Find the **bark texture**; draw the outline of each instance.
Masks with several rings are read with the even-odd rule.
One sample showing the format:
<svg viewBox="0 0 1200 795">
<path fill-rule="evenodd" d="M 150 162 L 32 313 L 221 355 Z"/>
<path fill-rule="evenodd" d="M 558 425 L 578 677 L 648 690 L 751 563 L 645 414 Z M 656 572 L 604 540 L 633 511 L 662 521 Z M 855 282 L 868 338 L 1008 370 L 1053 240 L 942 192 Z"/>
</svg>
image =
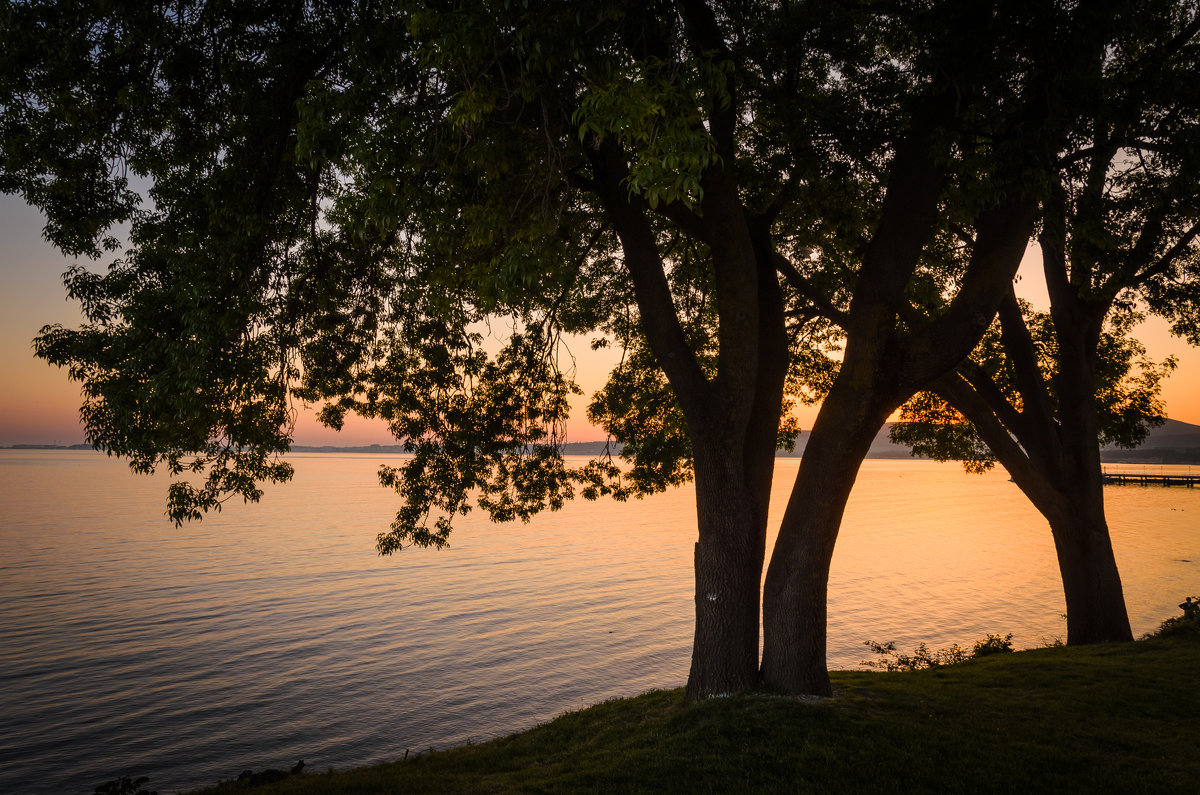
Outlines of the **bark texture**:
<svg viewBox="0 0 1200 795">
<path fill-rule="evenodd" d="M 800 466 L 804 473 L 795 481 L 768 569 L 763 598 L 764 646 L 761 672 L 765 687 L 783 692 L 831 696 L 831 687 L 826 665 L 826 642 L 828 579 L 833 552 L 844 510 L 858 471 L 874 437 L 892 409 L 869 389 L 845 385 L 831 393 L 815 424 Z"/>
<path fill-rule="evenodd" d="M 695 628 L 692 657 L 686 691 L 689 700 L 747 691 L 756 685 L 759 642 L 759 587 L 765 550 L 765 518 L 755 507 L 755 497 L 747 485 L 736 459 L 717 460 L 717 456 L 706 454 L 696 457 L 696 493 L 699 539 L 695 545 Z"/>
</svg>

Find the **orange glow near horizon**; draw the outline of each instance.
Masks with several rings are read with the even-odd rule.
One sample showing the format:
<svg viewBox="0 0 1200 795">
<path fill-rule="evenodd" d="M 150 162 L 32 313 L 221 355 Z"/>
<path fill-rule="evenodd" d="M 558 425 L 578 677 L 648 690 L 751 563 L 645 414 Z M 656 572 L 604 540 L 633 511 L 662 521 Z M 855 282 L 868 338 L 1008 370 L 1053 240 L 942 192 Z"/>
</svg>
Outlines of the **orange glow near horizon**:
<svg viewBox="0 0 1200 795">
<path fill-rule="evenodd" d="M 81 444 L 84 435 L 77 416 L 80 400 L 79 385 L 68 380 L 65 372 L 33 358 L 32 340 L 42 326 L 53 322 L 75 327 L 81 322 L 78 308 L 66 300 L 60 277 L 71 263 L 38 236 L 44 220 L 39 213 L 14 196 L 0 196 L 0 238 L 5 241 L 0 260 L 0 371 L 0 445 L 27 444 Z M 1174 354 L 1180 362 L 1178 367 L 1162 387 L 1169 418 L 1200 425 L 1200 350 L 1169 334 L 1165 321 L 1151 317 L 1137 332 L 1152 358 L 1160 360 Z M 592 351 L 587 338 L 574 338 L 566 342 L 576 370 L 575 379 L 586 394 L 572 398 L 572 412 L 567 427 L 567 441 L 580 442 L 604 439 L 604 431 L 587 422 L 585 408 L 592 394 L 604 384 L 608 372 L 619 361 L 620 352 L 610 348 Z M 295 444 L 348 446 L 395 443 L 384 422 L 349 417 L 342 433 L 320 426 L 312 409 L 297 405 Z M 1018 292 L 1037 307 L 1047 305 L 1037 246 L 1029 249 L 1022 266 Z M 810 429 L 819 408 L 799 406 L 794 412 L 803 429 Z"/>
</svg>

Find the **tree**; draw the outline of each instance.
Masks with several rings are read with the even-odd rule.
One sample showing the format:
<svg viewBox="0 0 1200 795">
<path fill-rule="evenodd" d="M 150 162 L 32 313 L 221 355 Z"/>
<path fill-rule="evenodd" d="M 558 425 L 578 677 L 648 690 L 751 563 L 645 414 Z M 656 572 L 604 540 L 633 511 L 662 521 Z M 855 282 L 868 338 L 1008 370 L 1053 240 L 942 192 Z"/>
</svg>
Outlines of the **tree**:
<svg viewBox="0 0 1200 795">
<path fill-rule="evenodd" d="M 323 402 L 322 419 L 337 428 L 348 411 L 385 418 L 414 456 L 399 469 L 380 472 L 404 501 L 379 550 L 446 543 L 454 517 L 477 507 L 498 519 L 526 518 L 575 495 L 625 498 L 695 477 L 697 498 L 696 633 L 687 694 L 699 697 L 748 689 L 758 682 L 759 599 L 774 448 L 795 429 L 782 418 L 788 384 L 819 359 L 802 347 L 838 321 L 848 330 L 845 355 L 811 439 L 767 578 L 763 678 L 786 691 L 824 692 L 824 580 L 842 508 L 869 439 L 894 407 L 956 365 L 987 329 L 1031 231 L 1066 122 L 1043 101 L 1070 91 L 1055 37 L 1083 46 L 1097 35 L 1085 9 L 1015 3 L 785 4 L 731 0 L 576 5 L 381 1 L 346 3 L 17 4 L 5 11 L 6 62 L 0 73 L 0 189 L 19 192 L 47 213 L 47 235 L 66 252 L 97 257 L 115 249 L 112 224 L 129 222 L 129 245 L 103 275 L 76 268 L 66 281 L 89 321 L 81 330 L 45 329 L 37 352 L 83 382 L 88 440 L 147 471 L 159 466 L 205 479 L 173 484 L 168 509 L 177 521 L 198 517 L 232 495 L 257 500 L 259 481 L 286 479 L 292 398 Z M 608 334 L 629 352 L 591 410 L 626 447 L 625 469 L 604 458 L 571 470 L 558 451 L 572 381 L 559 344 L 562 333 Z M 499 354 L 485 352 L 479 329 L 489 323 L 513 329 Z M 147 203 L 130 188 L 128 173 L 149 186 Z M 966 245 L 948 243 L 955 227 L 970 233 Z"/>
<path fill-rule="evenodd" d="M 934 32 L 943 24 L 948 30 L 932 37 L 962 60 L 941 62 L 938 71 L 961 77 L 952 83 L 956 110 L 966 106 L 960 137 L 946 150 L 921 147 L 907 163 L 898 146 L 881 222 L 863 251 L 855 291 L 845 310 L 829 312 L 846 334 L 845 355 L 817 419 L 788 504 L 765 583 L 763 678 L 767 685 L 790 692 L 831 692 L 825 665 L 826 602 L 829 568 L 841 519 L 855 474 L 874 436 L 890 414 L 916 392 L 954 368 L 967 344 L 975 345 L 1008 288 L 1046 194 L 1046 181 L 1073 121 L 1068 109 L 1081 80 L 1073 65 L 1085 53 L 1103 47 L 1111 33 L 1114 9 L 1096 5 L 1072 8 L 1049 4 L 1016 8 L 936 10 L 937 16 L 924 22 Z M 946 167 L 951 151 L 963 154 L 958 169 Z"/>
<path fill-rule="evenodd" d="M 1049 315 L 1024 313 L 1011 293 L 1001 308 L 999 331 L 967 362 L 934 386 L 935 397 L 926 395 L 907 405 L 895 438 L 940 458 L 962 458 L 987 463 L 994 455 L 1050 523 L 1066 596 L 1069 645 L 1133 639 L 1104 511 L 1099 445 L 1110 442 L 1135 447 L 1163 415 L 1156 388 L 1173 363 L 1157 365 L 1144 360 L 1144 350 L 1127 336 L 1141 304 L 1171 320 L 1176 332 L 1200 343 L 1197 303 L 1200 298 L 1200 149 L 1196 132 L 1200 118 L 1200 97 L 1190 76 L 1200 52 L 1200 13 L 1188 4 L 1158 3 L 1143 7 L 1117 31 L 1113 46 L 1086 62 L 1091 83 L 1069 146 L 1059 155 L 1057 173 L 1039 237 L 1051 304 Z"/>
<path fill-rule="evenodd" d="M 446 543 L 453 517 L 477 506 L 499 519 L 526 518 L 573 495 L 629 497 L 695 476 L 698 499 L 696 638 L 688 691 L 692 697 L 747 689 L 757 678 L 758 600 L 771 469 L 780 424 L 787 356 L 784 299 L 770 259 L 770 202 L 782 193 L 784 164 L 762 162 L 762 148 L 742 153 L 752 101 L 729 69 L 728 17 L 699 2 L 579 7 L 397 2 L 176 4 L 169 8 L 65 3 L 8 7 L 3 82 L 4 191 L 18 191 L 48 214 L 47 235 L 66 252 L 96 257 L 115 248 L 111 224 L 129 222 L 129 246 L 103 276 L 76 268 L 66 282 L 90 322 L 81 330 L 45 329 L 37 351 L 83 382 L 88 440 L 146 470 L 204 473 L 202 484 L 174 483 L 168 510 L 177 521 L 196 518 L 230 496 L 258 499 L 258 481 L 286 479 L 292 397 L 325 402 L 322 418 L 336 428 L 348 411 L 385 418 L 414 455 L 400 470 L 380 473 L 404 498 L 396 520 L 379 538 L 379 551 Z M 627 386 L 671 387 L 669 400 L 645 417 L 611 417 L 634 467 L 626 478 L 610 460 L 569 471 L 557 449 L 572 380 L 559 366 L 559 334 L 609 332 L 631 348 L 632 381 L 615 376 L 603 417 Z M 505 319 L 515 329 L 499 356 L 485 354 L 478 328 Z M 747 5 L 746 35 L 761 43 L 770 7 Z M 128 171 L 150 186 L 147 205 L 129 188 Z"/>
<path fill-rule="evenodd" d="M 892 429 L 892 439 L 936 460 L 960 460 L 968 471 L 984 473 L 999 459 L 1017 484 L 1049 522 L 1055 543 L 1067 601 L 1068 641 L 1069 645 L 1132 640 L 1119 574 L 1108 535 L 1100 489 L 1099 446 L 1105 443 L 1134 448 L 1144 440 L 1150 428 L 1163 423 L 1163 406 L 1158 398 L 1159 383 L 1174 365 L 1173 359 L 1159 364 L 1145 358 L 1145 349 L 1129 335 L 1130 316 L 1100 334 L 1095 357 L 1093 409 L 1098 437 L 1070 445 L 1083 423 L 1065 415 L 1057 394 L 1059 348 L 1050 315 L 1026 312 L 1018 327 L 1023 334 L 1014 341 L 1010 307 L 1001 312 L 1007 332 L 994 329 L 969 362 L 904 405 L 899 421 Z M 1079 451 L 1096 450 L 1095 471 L 1084 480 L 1068 475 Z M 1049 425 L 1034 422 L 1034 406 L 1048 414 Z M 1032 379 L 1016 371 L 1033 363 L 1037 368 Z"/>
</svg>

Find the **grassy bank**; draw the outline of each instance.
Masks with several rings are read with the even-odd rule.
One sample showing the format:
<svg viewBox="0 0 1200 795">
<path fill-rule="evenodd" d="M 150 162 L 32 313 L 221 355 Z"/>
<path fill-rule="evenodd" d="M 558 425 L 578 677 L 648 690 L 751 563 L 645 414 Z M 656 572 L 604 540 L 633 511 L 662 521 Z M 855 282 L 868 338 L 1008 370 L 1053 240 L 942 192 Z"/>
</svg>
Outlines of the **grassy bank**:
<svg viewBox="0 0 1200 795">
<path fill-rule="evenodd" d="M 877 792 L 1195 792 L 1200 778 L 1200 638 L 1192 636 L 1086 648 L 1055 648 L 992 656 L 937 670 L 897 673 L 835 672 L 836 698 L 820 703 L 757 695 L 684 705 L 681 691 L 659 691 L 570 713 L 537 728 L 491 742 L 418 756 L 406 761 L 326 774 L 308 774 L 249 791 L 265 793 L 378 793 L 385 792 L 634 791 L 728 792 L 747 791 Z M 246 792 L 230 783 L 204 792 Z M 320 759 L 310 759 L 310 770 L 320 769 Z"/>
</svg>

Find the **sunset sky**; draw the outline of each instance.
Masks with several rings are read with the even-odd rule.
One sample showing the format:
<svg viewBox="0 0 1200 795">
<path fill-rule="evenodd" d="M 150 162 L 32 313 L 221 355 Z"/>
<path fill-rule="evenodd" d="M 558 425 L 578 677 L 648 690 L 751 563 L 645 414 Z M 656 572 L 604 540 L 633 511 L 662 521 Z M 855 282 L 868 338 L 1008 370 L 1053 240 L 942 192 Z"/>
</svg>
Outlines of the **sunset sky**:
<svg viewBox="0 0 1200 795">
<path fill-rule="evenodd" d="M 0 195 L 0 373 L 0 445 L 27 444 L 71 444 L 83 442 L 83 432 L 78 420 L 79 386 L 68 381 L 66 373 L 32 357 L 32 340 L 44 324 L 79 325 L 78 307 L 66 299 L 60 276 L 74 261 L 64 257 L 41 238 L 42 215 L 17 197 Z M 1151 317 L 1138 333 L 1155 359 L 1176 355 L 1180 365 L 1162 389 L 1169 418 L 1200 425 L 1200 351 L 1171 336 L 1164 321 Z M 336 445 L 389 444 L 395 442 L 382 423 L 348 418 L 345 430 L 339 434 L 317 424 L 312 411 L 300 410 L 294 442 L 304 445 Z M 588 395 L 599 387 L 617 355 L 612 351 L 592 352 L 584 339 L 571 347 L 579 369 L 577 379 Z M 1038 307 L 1047 305 L 1037 249 L 1032 248 L 1023 263 L 1018 290 Z M 568 430 L 569 441 L 587 441 L 603 438 L 603 432 L 587 423 L 583 409 L 587 398 L 578 398 Z M 803 428 L 810 427 L 817 409 L 802 407 L 797 413 Z"/>
</svg>

